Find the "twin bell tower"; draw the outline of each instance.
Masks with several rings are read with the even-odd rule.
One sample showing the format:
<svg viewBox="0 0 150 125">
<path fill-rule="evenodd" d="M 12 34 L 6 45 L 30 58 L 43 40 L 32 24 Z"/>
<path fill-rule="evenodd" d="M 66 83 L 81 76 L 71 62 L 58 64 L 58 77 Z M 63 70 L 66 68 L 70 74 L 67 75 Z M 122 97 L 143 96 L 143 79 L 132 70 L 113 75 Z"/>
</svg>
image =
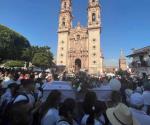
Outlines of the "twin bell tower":
<svg viewBox="0 0 150 125">
<path fill-rule="evenodd" d="M 87 26 L 85 27 L 82 27 L 79 22 L 78 25 L 74 27 L 72 25 L 73 18 L 72 13 L 72 0 L 61 0 L 61 7 L 59 16 L 58 37 L 57 61 L 57 65 L 66 67 L 67 72 L 71 73 L 75 73 L 81 70 L 87 71 L 90 74 L 95 74 L 102 73 L 103 71 L 103 59 L 101 51 L 101 47 L 100 43 L 101 43 L 100 39 L 101 33 L 101 9 L 100 5 L 99 0 L 89 0 L 88 3 Z"/>
</svg>

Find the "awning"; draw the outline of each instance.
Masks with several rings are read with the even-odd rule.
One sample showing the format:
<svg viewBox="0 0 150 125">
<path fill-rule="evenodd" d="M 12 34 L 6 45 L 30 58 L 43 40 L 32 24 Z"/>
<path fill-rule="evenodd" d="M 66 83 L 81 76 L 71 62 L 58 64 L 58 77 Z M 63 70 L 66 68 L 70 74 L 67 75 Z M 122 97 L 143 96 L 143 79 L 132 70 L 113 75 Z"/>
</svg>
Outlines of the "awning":
<svg viewBox="0 0 150 125">
<path fill-rule="evenodd" d="M 129 55 L 125 57 L 129 57 L 130 59 L 130 57 L 141 56 L 149 53 L 147 52 L 136 52 L 138 53 L 134 53 L 130 55 Z"/>
</svg>

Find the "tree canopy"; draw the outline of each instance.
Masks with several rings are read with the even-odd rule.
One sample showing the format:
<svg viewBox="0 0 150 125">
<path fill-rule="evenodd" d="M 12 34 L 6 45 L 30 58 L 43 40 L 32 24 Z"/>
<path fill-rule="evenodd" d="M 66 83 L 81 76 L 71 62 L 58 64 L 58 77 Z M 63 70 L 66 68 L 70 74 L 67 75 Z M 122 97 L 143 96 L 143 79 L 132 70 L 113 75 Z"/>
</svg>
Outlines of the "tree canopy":
<svg viewBox="0 0 150 125">
<path fill-rule="evenodd" d="M 30 62 L 34 63 L 32 64 L 34 65 L 42 68 L 46 68 L 50 67 L 53 63 L 52 62 L 53 58 L 53 54 L 51 52 L 49 47 L 47 46 L 40 47 L 38 46 L 31 46 L 29 42 L 25 37 L 14 31 L 2 25 L 0 25 L 0 62 L 6 62 L 6 66 L 11 67 L 18 67 L 22 66 L 22 60 L 23 62 L 25 61 L 29 63 Z M 8 60 L 13 60 L 11 61 L 6 61 Z"/>
<path fill-rule="evenodd" d="M 25 37 L 14 31 L 2 25 L 0 25 L 0 59 L 3 60 L 12 59 L 10 60 L 15 60 L 19 59 L 20 60 L 22 55 L 22 51 L 25 49 L 30 47 L 30 43 L 29 42 Z"/>
<path fill-rule="evenodd" d="M 52 65 L 53 55 L 51 52 L 49 47 L 47 46 L 41 47 L 35 46 L 31 46 L 31 47 L 24 50 L 22 55 L 22 59 L 28 62 L 32 62 L 33 64 L 33 65 L 44 68 L 50 67 Z"/>
<path fill-rule="evenodd" d="M 35 51 L 31 53 L 34 53 L 32 60 L 33 65 L 44 68 L 48 68 L 48 67 L 52 66 L 53 55 L 50 50 L 50 48 L 46 46 L 42 47 L 37 47 L 37 46 L 33 48 L 33 51 Z"/>
</svg>

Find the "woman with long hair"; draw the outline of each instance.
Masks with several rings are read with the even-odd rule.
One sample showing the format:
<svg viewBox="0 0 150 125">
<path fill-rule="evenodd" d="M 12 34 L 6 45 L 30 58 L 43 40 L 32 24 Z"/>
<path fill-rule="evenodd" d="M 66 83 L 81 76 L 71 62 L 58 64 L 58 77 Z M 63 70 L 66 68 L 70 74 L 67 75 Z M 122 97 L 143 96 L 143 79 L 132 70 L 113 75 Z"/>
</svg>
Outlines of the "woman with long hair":
<svg viewBox="0 0 150 125">
<path fill-rule="evenodd" d="M 55 125 L 57 121 L 59 118 L 59 113 L 58 108 L 61 98 L 61 93 L 59 91 L 55 90 L 53 90 L 49 95 L 46 101 L 43 105 L 41 109 L 41 119 L 42 117 L 41 121 L 41 125 Z"/>
<path fill-rule="evenodd" d="M 101 102 L 100 101 L 96 101 L 93 105 L 94 106 L 89 107 L 88 114 L 85 114 L 83 118 L 82 119 L 81 125 L 105 125 L 105 118 L 103 114 L 103 108 L 102 110 L 103 107 Z"/>
<path fill-rule="evenodd" d="M 60 118 L 57 122 L 57 125 L 77 125 L 77 124 L 74 119 L 74 112 L 76 104 L 75 100 L 70 98 L 68 98 L 68 100 L 67 98 L 61 106 L 60 106 L 59 110 L 59 114 Z"/>
</svg>

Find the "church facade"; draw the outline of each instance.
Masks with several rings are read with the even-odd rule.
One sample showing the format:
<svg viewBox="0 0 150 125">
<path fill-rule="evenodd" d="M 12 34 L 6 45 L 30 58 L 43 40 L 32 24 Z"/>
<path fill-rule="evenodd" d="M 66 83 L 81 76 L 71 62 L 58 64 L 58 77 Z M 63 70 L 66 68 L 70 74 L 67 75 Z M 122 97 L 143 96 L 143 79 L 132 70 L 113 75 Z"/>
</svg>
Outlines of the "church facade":
<svg viewBox="0 0 150 125">
<path fill-rule="evenodd" d="M 87 71 L 91 74 L 102 73 L 103 71 L 103 57 L 101 51 L 100 39 L 101 29 L 101 9 L 100 5 L 99 0 L 89 0 L 88 7 L 88 24 L 86 27 L 82 27 L 79 22 L 76 27 L 73 27 L 72 24 L 73 19 L 72 12 L 72 1 L 70 0 L 61 0 L 61 6 L 59 18 L 58 37 L 57 61 L 57 65 L 66 66 L 66 70 L 69 72 L 76 72 L 80 70 L 81 69 Z"/>
</svg>

